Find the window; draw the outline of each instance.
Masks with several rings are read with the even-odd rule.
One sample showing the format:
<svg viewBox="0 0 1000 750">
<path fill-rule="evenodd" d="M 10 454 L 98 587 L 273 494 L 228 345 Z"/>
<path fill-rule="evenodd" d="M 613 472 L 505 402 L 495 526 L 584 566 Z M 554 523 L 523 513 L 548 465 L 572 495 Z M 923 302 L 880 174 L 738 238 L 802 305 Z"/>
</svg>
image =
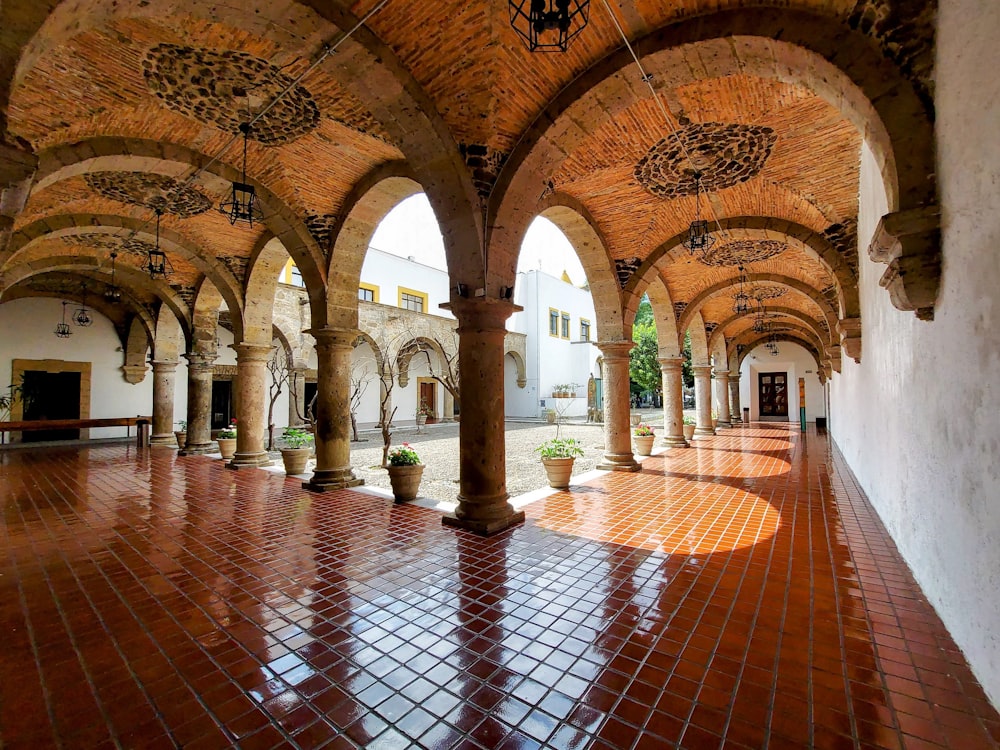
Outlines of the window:
<svg viewBox="0 0 1000 750">
<path fill-rule="evenodd" d="M 403 287 L 399 287 L 399 307 L 416 312 L 425 313 L 428 306 L 428 298 L 426 293 L 421 292 Z"/>
<path fill-rule="evenodd" d="M 550 308 L 549 313 L 549 334 L 552 336 L 559 336 L 559 311 Z"/>
<path fill-rule="evenodd" d="M 590 321 L 581 318 L 580 323 L 580 341 L 590 341 Z"/>
<path fill-rule="evenodd" d="M 362 301 L 379 302 L 379 290 L 378 286 L 365 283 L 359 284 L 358 299 Z"/>
<path fill-rule="evenodd" d="M 290 275 L 291 279 L 290 283 L 295 286 L 304 288 L 304 283 L 300 271 L 294 264 L 291 268 Z"/>
<path fill-rule="evenodd" d="M 561 337 L 565 339 L 570 339 L 570 315 L 565 312 L 561 312 L 561 320 L 562 324 L 561 329 Z"/>
<path fill-rule="evenodd" d="M 279 281 L 282 283 L 299 287 L 304 287 L 304 283 L 298 268 L 290 258 L 286 263 L 279 277 Z"/>
</svg>

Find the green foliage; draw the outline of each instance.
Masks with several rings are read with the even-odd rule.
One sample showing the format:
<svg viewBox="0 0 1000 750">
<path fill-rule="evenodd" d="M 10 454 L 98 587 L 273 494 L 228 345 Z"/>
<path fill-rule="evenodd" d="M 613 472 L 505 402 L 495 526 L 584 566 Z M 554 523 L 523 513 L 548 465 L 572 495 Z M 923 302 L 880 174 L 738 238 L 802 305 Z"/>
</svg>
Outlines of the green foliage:
<svg viewBox="0 0 1000 750">
<path fill-rule="evenodd" d="M 651 304 L 648 298 L 648 295 L 644 294 L 637 310 L 633 326 L 652 324 L 655 325 L 653 312 Z"/>
<path fill-rule="evenodd" d="M 408 443 L 404 442 L 401 446 L 391 450 L 388 455 L 388 461 L 391 466 L 408 466 L 417 465 L 421 463 L 418 455 L 412 447 Z"/>
<path fill-rule="evenodd" d="M 641 437 L 654 436 L 655 434 L 653 427 L 645 423 L 640 423 L 633 428 L 633 435 L 637 437 Z"/>
<path fill-rule="evenodd" d="M 682 367 L 682 372 L 683 382 L 686 387 L 690 388 L 694 386 L 694 376 L 692 366 L 691 341 L 689 331 L 685 331 L 683 352 L 684 361 Z"/>
<path fill-rule="evenodd" d="M 282 437 L 283 441 L 289 448 L 296 449 L 305 447 L 312 442 L 313 436 L 310 432 L 301 428 L 287 427 L 283 430 Z"/>
<path fill-rule="evenodd" d="M 539 446 L 534 450 L 540 453 L 541 459 L 562 458 L 573 458 L 583 456 L 584 452 L 581 445 L 578 440 L 571 438 L 553 438 Z"/>
<path fill-rule="evenodd" d="M 230 423 L 229 427 L 221 429 L 217 434 L 216 439 L 235 439 L 237 436 L 237 421 L 234 417 Z"/>
<path fill-rule="evenodd" d="M 660 390 L 662 381 L 660 365 L 657 359 L 658 355 L 658 348 L 657 333 L 655 323 L 651 320 L 646 323 L 638 323 L 633 326 L 633 341 L 637 344 L 630 352 L 630 365 L 629 369 L 630 379 L 638 385 L 641 391 L 656 392 Z"/>
<path fill-rule="evenodd" d="M 683 419 L 683 424 L 688 425 L 695 425 L 696 423 L 695 419 L 689 416 L 684 415 L 682 419 Z"/>
</svg>

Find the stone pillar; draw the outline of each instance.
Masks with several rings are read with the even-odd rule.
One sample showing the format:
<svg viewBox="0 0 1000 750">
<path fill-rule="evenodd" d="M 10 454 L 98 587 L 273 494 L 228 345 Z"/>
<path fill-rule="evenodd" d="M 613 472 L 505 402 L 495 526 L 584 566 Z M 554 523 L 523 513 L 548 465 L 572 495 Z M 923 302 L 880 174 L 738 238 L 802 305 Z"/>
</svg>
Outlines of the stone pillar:
<svg viewBox="0 0 1000 750">
<path fill-rule="evenodd" d="M 695 395 L 697 411 L 695 437 L 715 435 L 715 431 L 712 425 L 711 366 L 693 366 L 695 381 Z"/>
<path fill-rule="evenodd" d="M 288 425 L 295 426 L 304 424 L 306 411 L 305 390 L 307 367 L 300 365 L 296 365 L 289 368 L 288 382 L 289 386 L 289 401 Z"/>
<path fill-rule="evenodd" d="M 598 469 L 616 471 L 639 471 L 642 467 L 633 457 L 631 442 L 629 375 L 629 352 L 635 344 L 631 341 L 602 342 L 597 344 L 604 357 L 604 417 L 606 446 L 604 459 L 597 467 Z"/>
<path fill-rule="evenodd" d="M 268 375 L 266 366 L 272 355 L 273 347 L 269 345 L 244 343 L 230 345 L 237 352 L 237 376 L 234 382 L 236 390 L 237 444 L 235 456 L 226 466 L 234 469 L 267 466 L 273 464 L 264 448 L 265 414 L 266 397 L 268 390 L 267 381 Z"/>
<path fill-rule="evenodd" d="M 185 455 L 212 453 L 216 451 L 216 447 L 211 438 L 211 418 L 213 366 L 216 356 L 216 352 L 193 352 L 184 355 L 188 362 L 187 431 L 187 442 L 180 454 Z"/>
<path fill-rule="evenodd" d="M 175 372 L 178 362 L 156 361 L 151 362 L 153 373 L 153 397 L 151 445 L 177 446 L 173 430 Z"/>
<path fill-rule="evenodd" d="M 742 423 L 742 412 L 740 398 L 740 375 L 737 371 L 735 374 L 731 374 L 729 380 L 732 408 L 732 421 L 735 423 Z"/>
<path fill-rule="evenodd" d="M 715 397 L 718 403 L 718 427 L 727 428 L 732 428 L 729 398 L 729 372 L 724 370 L 715 370 L 715 380 L 716 390 Z"/>
<path fill-rule="evenodd" d="M 513 312 L 521 309 L 508 300 L 454 297 L 449 307 L 458 320 L 459 352 L 459 367 L 462 396 L 459 440 L 460 466 L 458 505 L 454 514 L 444 516 L 443 523 L 486 535 L 494 534 L 524 521 L 524 511 L 515 511 L 508 500 L 505 477 L 504 355 L 505 322 Z"/>
<path fill-rule="evenodd" d="M 316 464 L 313 476 L 302 484 L 303 488 L 319 492 L 361 485 L 364 481 L 354 476 L 350 462 L 351 421 L 350 416 L 350 380 L 352 351 L 358 335 L 358 330 L 323 328 L 306 331 L 314 337 L 317 356 L 317 395 L 315 411 L 315 444 Z"/>
<path fill-rule="evenodd" d="M 443 396 L 442 421 L 454 421 L 454 398 L 448 389 L 442 387 L 443 391 Z"/>
<path fill-rule="evenodd" d="M 690 447 L 683 434 L 683 376 L 682 369 L 684 357 L 678 356 L 658 358 L 661 368 L 663 398 L 664 432 L 661 444 L 668 447 Z"/>
</svg>

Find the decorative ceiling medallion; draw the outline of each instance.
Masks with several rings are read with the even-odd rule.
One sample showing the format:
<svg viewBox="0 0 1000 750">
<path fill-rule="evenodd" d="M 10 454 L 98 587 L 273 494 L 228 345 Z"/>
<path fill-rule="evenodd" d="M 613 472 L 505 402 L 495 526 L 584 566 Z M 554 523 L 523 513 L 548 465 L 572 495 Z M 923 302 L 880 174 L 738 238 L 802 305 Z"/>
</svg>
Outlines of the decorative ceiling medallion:
<svg viewBox="0 0 1000 750">
<path fill-rule="evenodd" d="M 787 290 L 781 286 L 761 286 L 757 285 L 750 291 L 750 296 L 758 300 L 775 299 L 784 296 Z"/>
<path fill-rule="evenodd" d="M 153 244 L 135 238 L 125 239 L 116 235 L 100 233 L 88 233 L 86 234 L 71 235 L 61 238 L 68 243 L 90 247 L 97 249 L 144 258 L 148 256 L 149 251 L 155 249 Z"/>
<path fill-rule="evenodd" d="M 698 258 L 703 264 L 711 266 L 733 266 L 766 260 L 783 252 L 788 248 L 788 244 L 775 240 L 736 240 L 720 245 L 716 244 Z"/>
<path fill-rule="evenodd" d="M 759 125 L 700 123 L 686 126 L 656 143 L 635 167 L 634 176 L 643 188 L 659 197 L 669 199 L 696 194 L 695 171 L 700 172 L 700 184 L 703 191 L 714 192 L 746 181 L 760 173 L 778 136 L 772 128 Z"/>
<path fill-rule="evenodd" d="M 292 85 L 294 79 L 267 61 L 247 53 L 233 50 L 218 51 L 171 44 L 161 44 L 149 49 L 142 64 L 147 86 L 168 108 L 229 133 L 236 134 L 240 124 L 258 113 L 288 87 L 293 86 L 267 113 L 253 124 L 251 139 L 270 146 L 286 144 L 314 130 L 319 122 L 319 109 L 309 91 L 301 85 Z"/>
<path fill-rule="evenodd" d="M 84 178 L 89 186 L 104 197 L 121 202 L 142 206 L 158 211 L 186 218 L 200 214 L 211 208 L 212 202 L 200 192 L 192 187 L 185 185 L 170 177 L 153 173 L 117 171 L 87 173 Z"/>
</svg>

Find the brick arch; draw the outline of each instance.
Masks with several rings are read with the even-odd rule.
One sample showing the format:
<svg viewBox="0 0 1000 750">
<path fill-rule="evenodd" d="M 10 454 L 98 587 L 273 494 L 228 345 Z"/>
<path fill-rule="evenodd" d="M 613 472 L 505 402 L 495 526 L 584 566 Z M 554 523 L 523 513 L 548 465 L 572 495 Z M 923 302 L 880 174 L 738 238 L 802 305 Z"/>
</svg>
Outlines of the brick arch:
<svg viewBox="0 0 1000 750">
<path fill-rule="evenodd" d="M 413 357 L 423 351 L 432 351 L 442 364 L 448 361 L 440 344 L 432 338 L 418 336 L 407 341 L 400 346 L 396 354 L 397 366 L 397 379 L 401 387 L 406 387 L 409 379 L 409 366 Z"/>
<path fill-rule="evenodd" d="M 887 191 L 890 211 L 933 203 L 936 199 L 932 104 L 922 85 L 908 79 L 904 71 L 881 53 L 868 36 L 849 27 L 834 16 L 803 9 L 744 7 L 686 18 L 654 31 L 631 44 L 649 72 L 667 80 L 673 88 L 704 78 L 740 74 L 795 82 L 805 86 L 843 113 L 869 143 L 878 162 Z M 581 131 L 591 132 L 649 94 L 645 86 L 639 83 L 630 52 L 621 46 L 568 85 L 541 113 L 506 163 L 497 186 L 499 224 L 516 226 L 530 194 L 548 178 L 581 136 Z M 705 63 L 692 67 L 681 60 L 684 45 L 703 45 Z"/>
<path fill-rule="evenodd" d="M 360 331 L 354 343 L 355 349 L 363 343 L 369 346 L 375 358 L 378 375 L 384 372 L 384 354 L 375 340 L 372 336 L 365 332 Z"/>
<path fill-rule="evenodd" d="M 372 237 L 380 223 L 393 208 L 408 197 L 423 191 L 423 187 L 413 179 L 412 174 L 404 165 L 395 162 L 390 165 L 382 165 L 360 181 L 344 204 L 343 214 L 334 229 L 330 260 L 329 283 L 326 290 L 324 316 L 326 325 L 343 328 L 358 328 L 358 290 L 362 266 Z M 449 256 L 449 274 L 451 261 Z"/>
<path fill-rule="evenodd" d="M 61 180 L 87 173 L 108 169 L 149 172 L 177 177 L 179 168 L 190 171 L 212 162 L 195 184 L 207 184 L 212 192 L 224 191 L 229 182 L 242 179 L 239 169 L 202 152 L 180 144 L 133 138 L 106 137 L 102 136 L 44 151 L 39 156 L 39 167 L 32 195 Z M 264 223 L 272 235 L 279 237 L 298 267 L 308 289 L 323 289 L 325 285 L 325 258 L 305 223 L 288 203 L 268 186 L 248 173 L 247 178 L 268 210 Z M 217 278 L 212 282 L 223 287 Z"/>
<path fill-rule="evenodd" d="M 671 357 L 680 356 L 682 352 L 682 333 L 678 331 L 676 317 L 669 291 L 664 283 L 658 278 L 651 283 L 646 290 L 653 311 L 657 334 L 658 352 L 659 356 Z M 638 305 L 637 301 L 633 310 L 630 302 L 627 319 L 633 321 Z M 641 296 L 632 295 L 632 300 L 640 300 Z"/>
<path fill-rule="evenodd" d="M 246 275 L 246 298 L 248 303 L 243 310 L 242 321 L 242 338 L 235 341 L 238 343 L 250 343 L 264 345 L 270 345 L 272 341 L 274 297 L 276 293 L 280 271 L 285 267 L 289 255 L 278 237 L 263 238 L 255 251 Z"/>
<path fill-rule="evenodd" d="M 154 239 L 149 223 L 133 217 L 109 214 L 64 214 L 45 217 L 23 227 L 12 235 L 8 246 L 0 255 L 0 272 L 18 262 L 17 257 L 20 253 L 29 251 L 36 242 L 66 237 L 93 234 L 121 235 L 123 229 L 152 244 Z M 226 266 L 197 249 L 182 235 L 168 228 L 160 227 L 160 240 L 163 248 L 184 259 L 208 279 L 218 288 L 231 309 L 240 310 L 243 306 L 242 289 Z M 81 255 L 91 252 L 97 254 L 99 250 L 80 247 L 77 253 Z"/>
<path fill-rule="evenodd" d="M 747 278 L 751 284 L 758 282 L 768 282 L 782 285 L 812 301 L 819 308 L 831 330 L 835 330 L 838 320 L 836 313 L 833 308 L 818 291 L 804 282 L 794 278 L 776 274 L 747 274 Z M 698 294 L 688 305 L 680 319 L 680 327 L 684 328 L 709 298 L 737 286 L 739 280 L 734 277 L 708 287 Z"/>
<path fill-rule="evenodd" d="M 700 313 L 696 311 L 691 315 L 687 317 L 685 325 L 680 330 L 689 332 L 691 344 L 692 366 L 706 366 L 711 364 L 710 353 L 704 321 Z"/>
<path fill-rule="evenodd" d="M 44 259 L 16 265 L 5 270 L 2 275 L 2 291 L 0 291 L 0 303 L 6 299 L 6 292 L 21 282 L 36 276 L 56 271 L 86 271 L 103 274 L 99 258 L 92 256 L 68 255 L 66 256 L 50 256 Z M 130 281 L 136 286 L 141 285 L 156 295 L 178 320 L 187 337 L 191 328 L 190 312 L 184 300 L 166 283 L 151 280 L 143 272 L 133 268 L 117 268 L 116 273 L 118 278 Z M 151 330 L 156 329 L 150 317 Z"/>
<path fill-rule="evenodd" d="M 554 194 L 542 202 L 542 210 L 537 214 L 550 221 L 558 227 L 573 247 L 584 269 L 595 306 L 597 328 L 602 340 L 616 340 L 615 332 L 625 339 L 631 339 L 631 332 L 625 330 L 621 291 L 611 265 L 604 237 L 586 208 L 575 199 L 565 194 Z"/>
<path fill-rule="evenodd" d="M 277 324 L 272 324 L 272 341 L 278 341 L 282 351 L 285 356 L 286 366 L 290 368 L 294 363 L 294 359 L 293 348 L 290 343 L 288 334 Z"/>
<path fill-rule="evenodd" d="M 155 321 L 148 314 L 142 318 L 134 318 L 127 333 L 124 345 L 124 372 L 126 380 L 133 383 L 141 382 L 145 378 L 147 353 L 153 343 L 155 326 Z"/>
<path fill-rule="evenodd" d="M 210 280 L 204 279 L 198 289 L 192 307 L 192 347 L 193 351 L 217 354 L 217 331 L 221 306 L 224 298 Z M 230 317 L 234 330 L 234 336 L 236 341 L 242 340 L 243 333 L 241 316 Z"/>
<path fill-rule="evenodd" d="M 751 337 L 735 339 L 730 345 L 729 353 L 731 357 L 736 356 L 737 369 L 741 368 L 744 360 L 756 347 L 766 342 L 768 334 L 762 334 L 758 333 Z M 815 343 L 804 337 L 787 333 L 780 333 L 776 335 L 778 340 L 797 344 L 810 353 L 817 365 L 817 371 L 824 371 L 823 363 L 827 358 L 822 349 L 818 348 Z M 736 347 L 741 344 L 745 347 L 741 354 L 736 355 Z"/>
<path fill-rule="evenodd" d="M 170 362 L 179 362 L 181 353 L 186 350 L 185 343 L 186 336 L 181 323 L 169 308 L 161 306 L 157 313 L 156 322 L 153 339 L 153 357 L 155 361 Z"/>
<path fill-rule="evenodd" d="M 521 389 L 525 388 L 527 383 L 525 362 L 523 356 L 517 351 L 511 348 L 505 348 L 504 356 L 511 358 L 515 365 L 517 376 L 516 384 Z"/>
<path fill-rule="evenodd" d="M 708 339 L 708 351 L 710 352 L 713 366 L 716 370 L 721 370 L 728 367 L 728 358 L 726 352 L 726 339 L 724 335 L 714 335 L 718 332 L 714 330 Z"/>
<path fill-rule="evenodd" d="M 750 239 L 775 239 L 785 242 L 805 252 L 824 266 L 830 275 L 830 283 L 836 287 L 840 317 L 860 317 L 860 304 L 857 276 L 848 261 L 825 236 L 799 223 L 773 217 L 757 216 L 741 216 L 719 219 L 723 230 L 739 230 L 741 235 L 747 234 Z M 667 272 L 671 263 L 689 258 L 688 250 L 681 243 L 687 238 L 685 233 L 675 235 L 664 242 L 651 252 L 633 275 L 625 288 L 627 292 L 641 290 L 655 274 Z M 851 251 L 858 252 L 855 246 Z"/>
<path fill-rule="evenodd" d="M 767 312 L 794 318 L 802 324 L 827 346 L 835 344 L 831 332 L 825 331 L 816 321 L 797 309 L 785 307 L 770 307 Z M 735 314 L 720 322 L 710 338 L 709 343 L 711 347 L 717 338 L 725 338 L 725 329 L 731 324 L 747 316 Z"/>
</svg>

